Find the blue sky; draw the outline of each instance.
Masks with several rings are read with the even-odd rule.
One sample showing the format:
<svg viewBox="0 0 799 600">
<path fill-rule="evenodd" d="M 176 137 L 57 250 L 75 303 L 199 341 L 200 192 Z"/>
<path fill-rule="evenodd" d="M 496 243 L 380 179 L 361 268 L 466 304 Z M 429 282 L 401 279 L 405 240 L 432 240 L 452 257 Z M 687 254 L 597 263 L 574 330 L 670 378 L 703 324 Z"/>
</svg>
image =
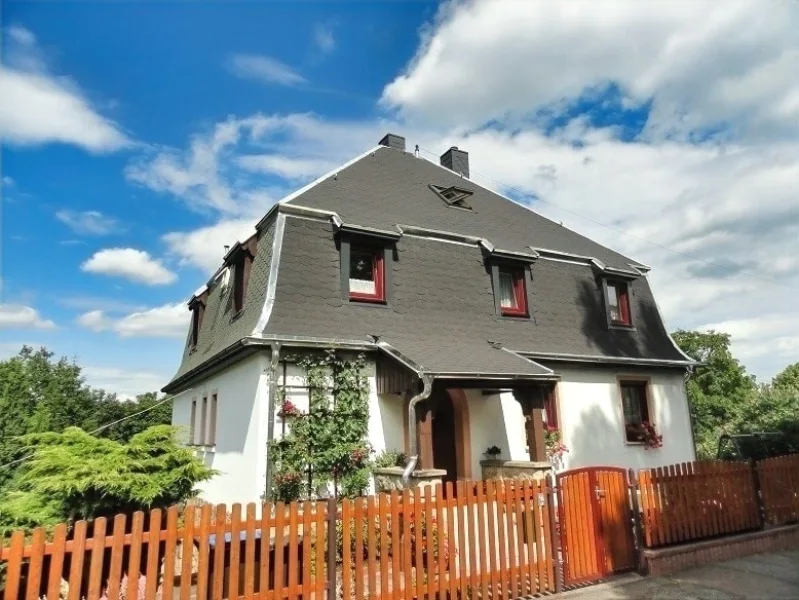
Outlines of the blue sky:
<svg viewBox="0 0 799 600">
<path fill-rule="evenodd" d="M 737 2 L 724 11 L 712 2 L 644 10 L 631 1 L 599 14 L 596 3 L 582 3 L 576 14 L 557 3 L 496 2 L 75 3 L 5 2 L 2 9 L 3 39 L 0 110 L 3 188 L 0 352 L 13 355 L 22 343 L 42 344 L 83 364 L 90 382 L 126 396 L 161 387 L 178 363 L 189 317 L 183 302 L 205 281 L 222 255 L 222 246 L 245 234 L 275 200 L 374 144 L 389 129 L 436 155 L 454 143 L 470 151 L 477 181 L 508 192 L 548 216 L 653 266 L 652 284 L 670 327 L 717 327 L 733 333 L 736 352 L 762 378 L 799 359 L 799 317 L 795 302 L 799 223 L 793 191 L 799 182 L 799 87 L 791 66 L 799 59 L 799 5 Z"/>
</svg>

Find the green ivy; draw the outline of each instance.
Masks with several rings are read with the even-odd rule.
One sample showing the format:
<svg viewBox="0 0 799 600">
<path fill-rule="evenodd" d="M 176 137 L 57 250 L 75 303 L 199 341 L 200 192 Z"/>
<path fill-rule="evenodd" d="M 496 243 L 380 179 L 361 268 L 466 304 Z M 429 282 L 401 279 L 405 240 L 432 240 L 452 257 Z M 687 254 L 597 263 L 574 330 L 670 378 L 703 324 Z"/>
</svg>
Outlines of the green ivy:
<svg viewBox="0 0 799 600">
<path fill-rule="evenodd" d="M 332 484 L 336 495 L 351 497 L 362 495 L 369 483 L 369 460 L 371 452 L 368 442 L 368 419 L 369 382 L 365 374 L 365 358 L 360 354 L 353 358 L 332 351 L 309 353 L 288 358 L 304 371 L 304 380 L 309 396 L 309 411 L 291 416 L 291 423 L 288 433 L 281 439 L 270 442 L 269 451 L 275 458 L 275 474 L 270 497 L 286 501 L 312 496 L 319 486 Z M 285 400 L 285 388 L 280 395 Z"/>
</svg>

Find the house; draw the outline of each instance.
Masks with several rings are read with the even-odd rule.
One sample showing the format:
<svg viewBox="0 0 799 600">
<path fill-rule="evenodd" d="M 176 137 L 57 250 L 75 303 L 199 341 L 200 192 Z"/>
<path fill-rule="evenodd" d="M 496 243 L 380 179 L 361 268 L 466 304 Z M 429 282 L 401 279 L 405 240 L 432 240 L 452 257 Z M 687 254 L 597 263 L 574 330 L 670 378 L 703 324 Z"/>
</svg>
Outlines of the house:
<svg viewBox="0 0 799 600">
<path fill-rule="evenodd" d="M 265 491 L 271 467 L 266 444 L 285 427 L 277 413 L 279 386 L 296 384 L 301 376 L 282 360 L 297 348 L 333 348 L 365 352 L 370 383 L 370 439 L 374 449 L 403 449 L 417 458 L 416 471 L 438 469 L 446 479 L 479 479 L 498 463 L 506 468 L 542 467 L 546 462 L 545 430 L 557 428 L 568 450 L 555 465 L 560 470 L 598 464 L 642 468 L 695 460 L 684 378 L 694 362 L 673 343 L 663 323 L 647 279 L 649 268 L 543 217 L 528 208 L 472 182 L 468 152 L 452 147 L 435 163 L 406 150 L 404 137 L 388 134 L 380 144 L 280 201 L 257 225 L 252 235 L 229 248 L 217 273 L 188 302 L 193 317 L 180 368 L 163 391 L 174 395 L 173 423 L 187 426 L 189 440 L 221 474 L 202 489 L 209 502 L 257 501 Z M 652 422 L 663 437 L 661 448 L 651 449 L 641 442 L 643 421 Z M 484 462 L 483 452 L 492 445 L 501 448 L 500 461 Z"/>
</svg>

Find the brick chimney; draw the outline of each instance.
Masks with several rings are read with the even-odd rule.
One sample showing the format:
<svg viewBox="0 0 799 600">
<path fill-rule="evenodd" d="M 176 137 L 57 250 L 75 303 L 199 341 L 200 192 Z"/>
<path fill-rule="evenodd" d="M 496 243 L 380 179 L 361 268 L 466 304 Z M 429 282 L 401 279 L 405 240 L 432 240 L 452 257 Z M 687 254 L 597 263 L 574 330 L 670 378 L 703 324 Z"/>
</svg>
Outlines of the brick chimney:
<svg viewBox="0 0 799 600">
<path fill-rule="evenodd" d="M 440 164 L 445 167 L 455 172 L 460 174 L 464 177 L 468 178 L 470 174 L 469 167 L 468 153 L 453 146 L 443 154 L 440 156 Z"/>
<path fill-rule="evenodd" d="M 404 137 L 389 133 L 380 140 L 379 145 L 398 149 L 404 151 L 406 146 L 406 141 Z"/>
</svg>

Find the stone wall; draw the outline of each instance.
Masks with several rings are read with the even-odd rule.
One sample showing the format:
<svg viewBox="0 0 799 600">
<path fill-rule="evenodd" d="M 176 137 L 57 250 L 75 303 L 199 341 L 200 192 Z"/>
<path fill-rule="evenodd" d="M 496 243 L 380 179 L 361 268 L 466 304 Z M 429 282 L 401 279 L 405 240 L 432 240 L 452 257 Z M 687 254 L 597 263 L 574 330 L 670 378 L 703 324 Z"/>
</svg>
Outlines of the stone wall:
<svg viewBox="0 0 799 600">
<path fill-rule="evenodd" d="M 799 525 L 791 525 L 709 540 L 660 549 L 645 549 L 643 553 L 648 573 L 654 576 L 665 575 L 710 563 L 742 557 L 754 554 L 799 549 Z"/>
<path fill-rule="evenodd" d="M 376 493 L 389 492 L 395 490 L 413 489 L 418 487 L 431 486 L 435 489 L 435 486 L 442 484 L 444 476 L 448 473 L 444 470 L 438 469 L 424 469 L 416 470 L 412 472 L 408 482 L 403 481 L 402 475 L 405 469 L 401 467 L 376 468 L 373 472 Z"/>
<path fill-rule="evenodd" d="M 552 465 L 547 462 L 514 461 L 497 459 L 489 459 L 480 462 L 483 480 L 494 479 L 502 480 L 507 479 L 521 479 L 538 480 L 543 479 L 552 472 Z"/>
</svg>

